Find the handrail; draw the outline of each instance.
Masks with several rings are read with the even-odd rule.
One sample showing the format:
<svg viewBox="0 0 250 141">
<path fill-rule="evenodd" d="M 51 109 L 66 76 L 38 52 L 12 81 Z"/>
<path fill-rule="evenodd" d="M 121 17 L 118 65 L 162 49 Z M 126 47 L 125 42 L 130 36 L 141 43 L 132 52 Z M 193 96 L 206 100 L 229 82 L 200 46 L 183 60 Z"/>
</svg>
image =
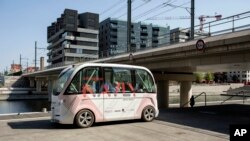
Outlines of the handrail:
<svg viewBox="0 0 250 141">
<path fill-rule="evenodd" d="M 241 96 L 243 97 L 243 105 L 245 102 L 245 96 L 246 98 L 245 93 L 242 89 L 241 91 L 235 93 L 235 95 L 229 95 L 227 96 L 231 96 L 220 103 L 222 104 L 236 96 Z M 226 95 L 227 94 L 223 95 L 226 96 Z M 240 95 L 240 94 L 241 94 L 242 95 Z"/>
<path fill-rule="evenodd" d="M 205 100 L 204 103 L 205 101 L 205 106 L 207 106 L 206 102 L 207 104 L 207 96 L 206 92 L 201 92 L 200 94 L 195 96 L 194 99 L 194 100 L 200 96 L 204 94 L 205 96 Z M 182 105 L 182 107 L 187 104 L 190 103 L 190 99 L 189 101 Z"/>
</svg>

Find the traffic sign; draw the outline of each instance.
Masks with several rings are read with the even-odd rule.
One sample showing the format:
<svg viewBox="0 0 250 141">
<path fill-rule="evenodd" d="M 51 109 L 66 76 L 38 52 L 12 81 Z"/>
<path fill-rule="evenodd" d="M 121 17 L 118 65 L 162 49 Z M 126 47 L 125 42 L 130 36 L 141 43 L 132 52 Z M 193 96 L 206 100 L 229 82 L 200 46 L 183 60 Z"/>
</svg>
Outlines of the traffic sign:
<svg viewBox="0 0 250 141">
<path fill-rule="evenodd" d="M 204 50 L 206 46 L 205 42 L 201 39 L 199 39 L 196 43 L 196 49 L 199 50 Z"/>
</svg>

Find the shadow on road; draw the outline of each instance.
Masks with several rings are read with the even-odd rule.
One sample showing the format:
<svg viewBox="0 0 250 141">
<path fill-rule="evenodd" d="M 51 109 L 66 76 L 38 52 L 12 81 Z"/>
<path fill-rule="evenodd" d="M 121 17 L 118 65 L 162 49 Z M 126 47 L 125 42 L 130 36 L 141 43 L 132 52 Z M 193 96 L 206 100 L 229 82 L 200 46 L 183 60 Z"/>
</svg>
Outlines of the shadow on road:
<svg viewBox="0 0 250 141">
<path fill-rule="evenodd" d="M 13 129 L 71 129 L 76 128 L 72 125 L 63 125 L 49 122 L 51 121 L 49 120 L 34 120 L 30 121 L 22 121 L 8 122 L 8 125 Z"/>
<path fill-rule="evenodd" d="M 173 108 L 160 110 L 160 115 L 158 118 L 158 120 L 187 126 L 202 129 L 208 130 L 221 133 L 228 134 L 229 134 L 229 125 L 232 124 L 249 124 L 250 122 L 250 105 L 230 104 L 232 105 L 218 105 L 202 107 L 186 108 Z"/>
<path fill-rule="evenodd" d="M 31 121 L 22 121 L 8 122 L 7 124 L 13 129 L 80 129 L 73 125 L 61 124 L 55 123 L 51 123 L 50 120 L 33 120 Z M 137 122 L 141 122 L 141 120 L 127 120 L 125 121 L 115 121 L 111 122 L 95 123 L 91 128 L 99 127 L 104 126 L 118 125 L 123 124 L 129 124 Z"/>
</svg>

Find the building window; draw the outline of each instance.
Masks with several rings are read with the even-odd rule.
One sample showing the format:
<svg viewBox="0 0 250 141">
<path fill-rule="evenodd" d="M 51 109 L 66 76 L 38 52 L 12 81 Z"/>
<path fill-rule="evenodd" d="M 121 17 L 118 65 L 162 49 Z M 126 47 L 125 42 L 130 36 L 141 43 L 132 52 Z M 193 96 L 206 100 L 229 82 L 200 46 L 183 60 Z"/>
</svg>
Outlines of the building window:
<svg viewBox="0 0 250 141">
<path fill-rule="evenodd" d="M 70 48 L 70 53 L 76 53 L 76 49 Z"/>
<path fill-rule="evenodd" d="M 74 57 L 68 57 L 67 56 L 66 61 L 74 61 Z"/>
<path fill-rule="evenodd" d="M 77 41 L 77 43 L 78 45 L 89 46 L 97 47 L 97 43 L 96 42 L 92 42 L 82 41 Z"/>
<path fill-rule="evenodd" d="M 85 54 L 92 54 L 97 55 L 97 50 L 84 50 L 83 48 L 82 53 Z"/>
<path fill-rule="evenodd" d="M 82 49 L 76 49 L 76 53 L 81 54 L 82 54 Z"/>
<path fill-rule="evenodd" d="M 80 37 L 83 37 L 96 39 L 97 38 L 97 34 L 87 33 L 80 33 Z"/>
</svg>

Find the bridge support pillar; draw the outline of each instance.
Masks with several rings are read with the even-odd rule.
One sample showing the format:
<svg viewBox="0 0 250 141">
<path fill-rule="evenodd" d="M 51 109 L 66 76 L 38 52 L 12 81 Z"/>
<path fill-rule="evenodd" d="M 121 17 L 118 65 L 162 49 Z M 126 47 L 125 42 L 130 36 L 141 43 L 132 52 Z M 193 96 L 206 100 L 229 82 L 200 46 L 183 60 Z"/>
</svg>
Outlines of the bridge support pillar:
<svg viewBox="0 0 250 141">
<path fill-rule="evenodd" d="M 167 80 L 160 80 L 162 81 L 157 81 L 157 91 L 158 107 L 161 108 L 168 108 L 169 106 L 169 81 Z"/>
<path fill-rule="evenodd" d="M 180 87 L 180 107 L 189 107 L 189 101 L 192 95 L 192 81 L 182 81 Z"/>
<path fill-rule="evenodd" d="M 41 92 L 41 88 L 42 82 L 41 80 L 36 80 L 36 90 L 37 92 Z"/>
<path fill-rule="evenodd" d="M 33 78 L 29 78 L 29 81 L 30 87 L 34 88 L 35 86 L 35 79 Z"/>
<path fill-rule="evenodd" d="M 53 88 L 56 84 L 56 79 L 48 79 L 48 100 L 51 101 L 53 90 Z"/>
</svg>

